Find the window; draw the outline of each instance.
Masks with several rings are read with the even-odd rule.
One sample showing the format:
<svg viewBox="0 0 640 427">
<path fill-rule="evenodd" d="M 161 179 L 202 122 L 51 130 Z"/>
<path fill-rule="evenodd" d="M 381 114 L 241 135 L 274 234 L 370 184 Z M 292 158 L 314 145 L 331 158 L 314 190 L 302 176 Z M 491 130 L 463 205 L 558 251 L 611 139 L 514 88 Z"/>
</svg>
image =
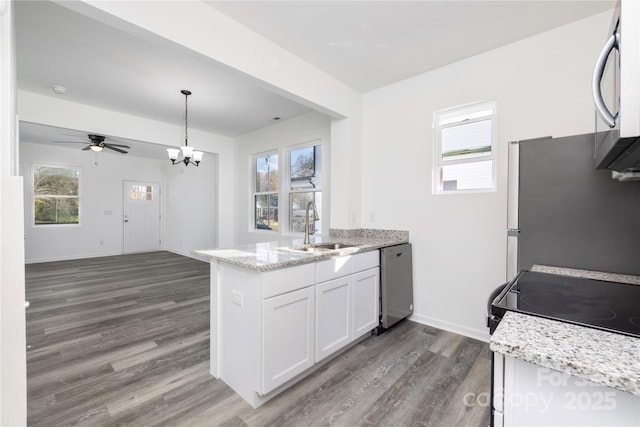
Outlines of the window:
<svg viewBox="0 0 640 427">
<path fill-rule="evenodd" d="M 319 213 L 322 212 L 321 167 L 321 145 L 316 145 L 298 146 L 290 150 L 289 155 L 289 230 L 292 232 L 304 232 L 306 208 L 308 202 L 313 201 Z M 322 230 L 322 214 L 319 221 L 312 222 L 312 231 L 318 230 Z"/>
<path fill-rule="evenodd" d="M 442 193 L 464 191 L 490 191 L 495 190 L 495 103 L 491 102 L 435 113 L 435 119 L 436 137 L 434 171 L 434 193 Z"/>
<path fill-rule="evenodd" d="M 32 193 L 34 220 L 34 225 L 46 225 L 79 224 L 80 220 L 79 198 L 80 170 L 76 168 L 39 165 L 32 165 L 32 177 L 33 189 Z"/>
<path fill-rule="evenodd" d="M 154 196 L 153 191 L 153 185 L 143 185 L 133 184 L 130 188 L 130 200 L 153 200 Z"/>
<path fill-rule="evenodd" d="M 252 156 L 251 161 L 253 165 L 253 230 L 270 230 L 295 233 L 304 233 L 306 207 L 310 200 L 314 202 L 321 219 L 312 223 L 312 231 L 321 230 L 323 202 L 322 193 L 322 166 L 321 145 L 318 140 L 313 142 L 297 145 L 281 151 L 273 151 Z M 282 207 L 282 215 L 278 214 Z"/>
<path fill-rule="evenodd" d="M 255 229 L 264 230 L 279 230 L 278 204 L 280 183 L 279 165 L 277 153 L 273 152 L 271 153 L 254 157 L 254 168 L 255 184 L 253 201 L 255 214 L 254 219 Z"/>
</svg>

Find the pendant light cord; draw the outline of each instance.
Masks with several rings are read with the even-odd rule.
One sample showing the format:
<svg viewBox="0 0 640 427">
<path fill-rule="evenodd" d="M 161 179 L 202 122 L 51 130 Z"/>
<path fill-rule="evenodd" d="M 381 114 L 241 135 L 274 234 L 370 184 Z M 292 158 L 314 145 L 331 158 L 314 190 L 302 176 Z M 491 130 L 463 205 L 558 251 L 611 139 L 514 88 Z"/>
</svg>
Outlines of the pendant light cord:
<svg viewBox="0 0 640 427">
<path fill-rule="evenodd" d="M 188 144 L 188 108 L 187 103 L 188 97 L 188 93 L 185 93 L 185 146 L 189 145 Z"/>
</svg>

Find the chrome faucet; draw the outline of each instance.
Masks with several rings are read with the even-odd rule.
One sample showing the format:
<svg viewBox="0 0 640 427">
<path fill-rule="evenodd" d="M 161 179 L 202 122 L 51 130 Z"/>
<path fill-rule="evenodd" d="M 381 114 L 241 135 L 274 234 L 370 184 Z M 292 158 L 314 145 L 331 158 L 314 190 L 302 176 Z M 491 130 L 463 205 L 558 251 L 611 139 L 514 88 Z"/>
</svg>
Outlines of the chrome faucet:
<svg viewBox="0 0 640 427">
<path fill-rule="evenodd" d="M 314 201 L 312 200 L 307 203 L 306 207 L 305 222 L 305 230 L 304 245 L 310 245 L 310 235 L 315 233 L 315 229 L 312 233 L 311 231 L 311 227 L 315 221 L 318 221 L 319 219 L 317 208 Z M 313 222 L 310 222 L 309 219 L 310 208 L 312 208 L 314 213 L 313 218 Z"/>
</svg>

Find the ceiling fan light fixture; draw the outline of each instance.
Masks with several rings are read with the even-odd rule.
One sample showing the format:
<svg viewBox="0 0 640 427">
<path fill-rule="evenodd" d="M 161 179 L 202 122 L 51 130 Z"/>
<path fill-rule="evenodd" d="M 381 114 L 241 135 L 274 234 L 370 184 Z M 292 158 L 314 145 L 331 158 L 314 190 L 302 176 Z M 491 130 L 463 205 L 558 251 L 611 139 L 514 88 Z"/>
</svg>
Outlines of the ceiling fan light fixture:
<svg viewBox="0 0 640 427">
<path fill-rule="evenodd" d="M 90 149 L 95 152 L 99 152 L 103 151 L 104 147 L 100 145 L 92 145 L 91 144 Z"/>
<path fill-rule="evenodd" d="M 167 151 L 169 158 L 173 165 L 183 163 L 186 167 L 191 163 L 195 164 L 195 166 L 199 166 L 199 164 L 202 159 L 204 153 L 200 151 L 194 151 L 194 147 L 188 146 L 188 108 L 187 104 L 188 96 L 192 94 L 189 90 L 181 90 L 181 92 L 185 97 L 185 127 L 184 146 L 181 146 L 180 149 L 168 148 Z M 182 153 L 182 160 L 177 160 L 181 151 Z"/>
</svg>

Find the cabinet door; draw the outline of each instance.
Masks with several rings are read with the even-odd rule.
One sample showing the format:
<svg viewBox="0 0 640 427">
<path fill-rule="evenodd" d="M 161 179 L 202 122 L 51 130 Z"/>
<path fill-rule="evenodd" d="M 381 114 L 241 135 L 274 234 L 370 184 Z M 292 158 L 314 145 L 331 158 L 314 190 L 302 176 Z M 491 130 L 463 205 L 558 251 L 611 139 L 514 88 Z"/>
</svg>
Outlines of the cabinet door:
<svg viewBox="0 0 640 427">
<path fill-rule="evenodd" d="M 352 330 L 353 340 L 367 333 L 379 325 L 379 268 L 373 268 L 368 270 L 357 273 L 353 276 L 352 305 Z"/>
<path fill-rule="evenodd" d="M 314 286 L 309 287 L 263 300 L 262 367 L 262 394 L 266 394 L 306 370 L 314 364 L 314 323 L 315 301 Z"/>
<path fill-rule="evenodd" d="M 640 397 L 622 391 L 521 360 L 508 357 L 504 357 L 504 389 L 501 394 L 504 400 L 503 422 L 505 427 L 526 425 L 545 427 L 550 425 L 583 426 L 640 426 Z"/>
<path fill-rule="evenodd" d="M 316 362 L 321 360 L 348 344 L 351 340 L 351 288 L 352 276 L 348 276 L 316 285 Z"/>
</svg>

